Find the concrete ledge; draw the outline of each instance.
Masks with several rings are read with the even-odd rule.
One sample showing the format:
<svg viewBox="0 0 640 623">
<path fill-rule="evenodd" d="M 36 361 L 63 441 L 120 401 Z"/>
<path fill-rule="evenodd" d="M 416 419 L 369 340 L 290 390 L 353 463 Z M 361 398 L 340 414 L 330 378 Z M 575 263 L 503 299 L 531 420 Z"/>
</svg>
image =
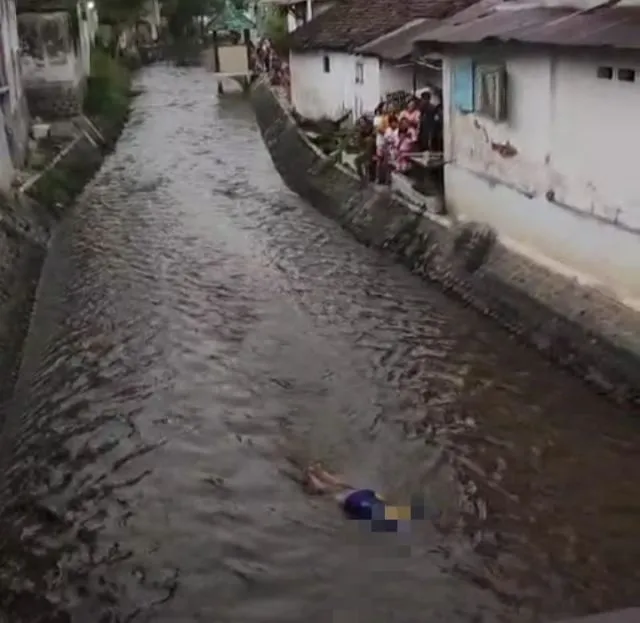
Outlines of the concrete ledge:
<svg viewBox="0 0 640 623">
<path fill-rule="evenodd" d="M 72 205 L 76 197 L 99 168 L 107 152 L 111 149 L 127 118 L 106 120 L 94 120 L 106 142 L 99 144 L 78 129 L 78 137 L 61 153 L 54 166 L 31 180 L 27 191 L 10 197 L 0 198 L 0 424 L 3 403 L 10 397 L 20 365 L 22 348 L 28 329 L 34 298 L 52 230 Z"/>
<path fill-rule="evenodd" d="M 595 290 L 580 285 L 574 280 L 553 272 L 502 243 L 492 229 L 476 223 L 453 223 L 441 217 L 424 213 L 395 195 L 372 187 L 361 188 L 358 179 L 345 168 L 333 165 L 301 132 L 275 91 L 261 79 L 252 86 L 251 97 L 258 124 L 275 166 L 287 185 L 323 213 L 339 222 L 360 241 L 392 253 L 412 270 L 458 298 L 465 304 L 490 317 L 521 339 L 588 382 L 600 392 L 621 403 L 640 404 L 640 315 Z"/>
</svg>

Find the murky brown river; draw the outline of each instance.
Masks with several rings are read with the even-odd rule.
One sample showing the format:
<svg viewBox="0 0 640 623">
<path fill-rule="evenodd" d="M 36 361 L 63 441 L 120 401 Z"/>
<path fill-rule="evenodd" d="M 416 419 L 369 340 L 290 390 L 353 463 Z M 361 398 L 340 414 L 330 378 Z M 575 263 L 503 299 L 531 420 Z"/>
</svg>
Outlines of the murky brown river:
<svg viewBox="0 0 640 623">
<path fill-rule="evenodd" d="M 55 237 L 45 268 L 16 398 L 7 411 L 0 455 L 5 469 L 2 486 L 0 597 L 6 621 L 272 623 L 381 621 L 473 623 L 546 621 L 562 615 L 637 604 L 640 597 L 640 425 L 634 415 L 613 407 L 472 312 L 465 310 L 376 252 L 363 247 L 284 188 L 261 141 L 250 108 L 239 96 L 217 98 L 214 80 L 202 71 L 155 67 L 140 75 L 144 91 L 117 149 Z M 289 461 L 321 460 L 356 483 L 376 487 L 401 503 L 418 492 L 427 498 L 429 520 L 415 523 L 410 535 L 373 534 L 357 523 L 345 520 L 330 501 L 304 496 Z"/>
</svg>

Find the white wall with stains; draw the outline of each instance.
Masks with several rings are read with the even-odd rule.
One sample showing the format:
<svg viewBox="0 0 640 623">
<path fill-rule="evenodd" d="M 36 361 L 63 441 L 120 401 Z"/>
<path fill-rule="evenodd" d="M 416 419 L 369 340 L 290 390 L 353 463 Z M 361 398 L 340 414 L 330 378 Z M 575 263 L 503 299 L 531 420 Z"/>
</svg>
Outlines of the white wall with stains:
<svg viewBox="0 0 640 623">
<path fill-rule="evenodd" d="M 476 113 L 461 113 L 454 107 L 451 95 L 452 58 L 444 59 L 443 72 L 445 119 L 445 190 L 448 208 L 461 218 L 490 224 L 504 238 L 578 277 L 608 290 L 618 298 L 640 301 L 640 177 L 635 171 L 640 134 L 637 117 L 640 106 L 640 58 L 598 56 L 596 52 L 581 57 L 530 52 L 507 55 L 509 113 L 505 122 L 497 123 Z M 636 79 L 632 82 L 618 80 L 618 69 L 637 69 Z M 612 67 L 612 79 L 598 78 L 598 67 Z"/>
<path fill-rule="evenodd" d="M 79 29 L 78 41 L 74 42 L 70 25 L 70 15 L 63 11 L 44 13 L 29 13 L 21 14 L 19 20 L 21 48 L 20 61 L 23 79 L 26 86 L 47 83 L 66 83 L 77 86 L 90 72 L 90 52 L 95 33 L 95 28 L 90 14 L 84 11 L 77 4 L 78 24 Z"/>
</svg>

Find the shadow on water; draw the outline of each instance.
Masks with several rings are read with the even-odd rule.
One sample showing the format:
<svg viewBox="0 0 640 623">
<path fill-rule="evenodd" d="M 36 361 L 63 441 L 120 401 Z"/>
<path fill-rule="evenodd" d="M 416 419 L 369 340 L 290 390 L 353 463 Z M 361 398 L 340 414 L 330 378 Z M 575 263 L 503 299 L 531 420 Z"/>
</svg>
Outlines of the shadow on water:
<svg viewBox="0 0 640 623">
<path fill-rule="evenodd" d="M 202 71 L 154 67 L 140 75 L 144 92 L 117 149 L 56 234 L 44 271 L 18 384 L 0 440 L 2 482 L 0 604 L 12 622 L 237 621 L 380 621 L 524 622 L 633 604 L 640 592 L 639 432 L 636 420 L 599 399 L 476 316 L 459 307 L 373 251 L 364 248 L 284 189 L 261 143 L 248 105 L 239 97 L 217 100 L 215 82 Z M 344 520 L 329 501 L 304 497 L 290 464 L 320 459 L 355 482 L 378 487 L 399 502 L 418 492 L 426 499 L 429 521 L 415 522 L 409 535 L 379 535 Z"/>
</svg>

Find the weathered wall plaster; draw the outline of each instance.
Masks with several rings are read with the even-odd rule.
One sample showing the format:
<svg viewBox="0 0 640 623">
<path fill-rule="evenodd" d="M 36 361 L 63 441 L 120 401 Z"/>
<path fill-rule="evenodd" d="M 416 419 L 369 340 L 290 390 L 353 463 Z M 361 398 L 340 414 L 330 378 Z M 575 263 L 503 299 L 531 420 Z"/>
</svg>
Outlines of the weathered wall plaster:
<svg viewBox="0 0 640 623">
<path fill-rule="evenodd" d="M 67 12 L 61 11 L 46 13 L 25 13 L 19 15 L 20 55 L 20 62 L 30 110 L 33 116 L 38 116 L 49 119 L 76 115 L 81 112 L 85 81 L 90 71 L 90 57 L 91 43 L 95 35 L 89 13 L 85 13 L 78 5 L 78 32 L 76 38 L 71 31 L 71 15 Z"/>
<path fill-rule="evenodd" d="M 541 53 L 508 52 L 501 55 L 508 71 L 508 113 L 506 121 L 497 123 L 478 114 L 459 112 L 451 100 L 451 74 L 453 57 L 444 60 L 445 152 L 445 185 L 448 208 L 462 218 L 488 223 L 502 236 L 509 237 L 607 289 L 611 295 L 622 300 L 640 302 L 640 180 L 636 172 L 636 151 L 640 136 L 640 125 L 636 121 L 640 100 L 638 83 L 617 80 L 617 69 L 625 68 L 640 70 L 640 57 L 558 57 Z M 613 79 L 598 79 L 598 66 L 612 67 Z M 478 53 L 473 59 L 478 62 L 496 60 Z"/>
</svg>

